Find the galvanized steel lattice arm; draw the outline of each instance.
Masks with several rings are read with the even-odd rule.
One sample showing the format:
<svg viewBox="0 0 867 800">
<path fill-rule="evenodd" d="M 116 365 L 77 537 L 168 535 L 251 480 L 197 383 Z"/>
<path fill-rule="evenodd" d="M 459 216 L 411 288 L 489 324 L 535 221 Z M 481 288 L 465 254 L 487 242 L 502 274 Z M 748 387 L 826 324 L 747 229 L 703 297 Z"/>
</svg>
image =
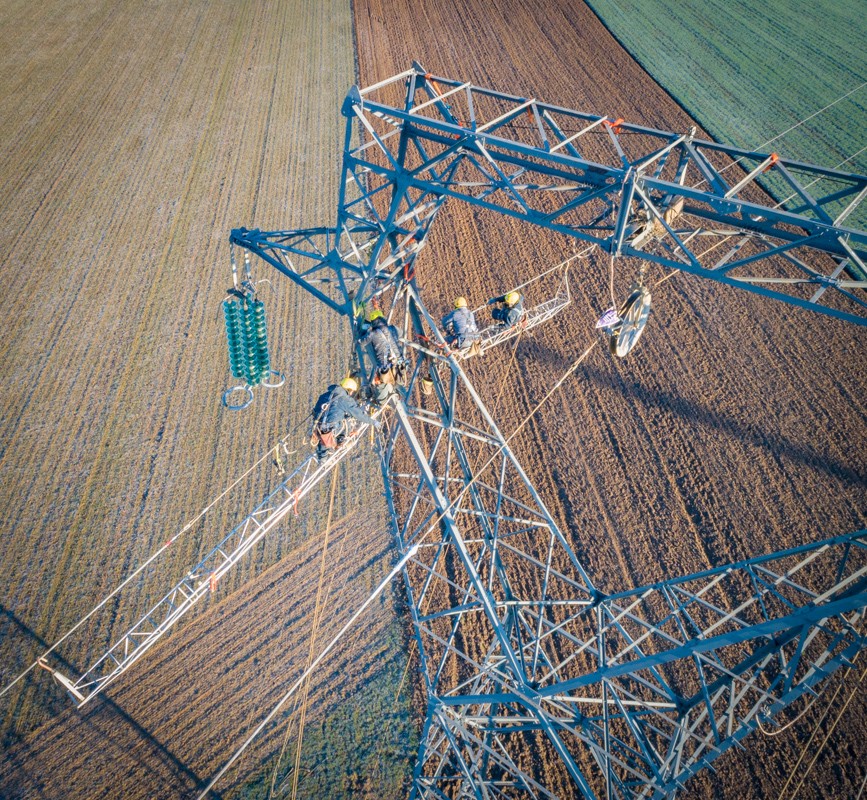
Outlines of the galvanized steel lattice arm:
<svg viewBox="0 0 867 800">
<path fill-rule="evenodd" d="M 867 232 L 844 224 L 860 218 L 867 178 L 601 117 L 429 75 L 418 64 L 397 77 L 349 94 L 342 108 L 347 124 L 336 225 L 293 231 L 232 230 L 230 242 L 256 254 L 348 321 L 361 372 L 372 379 L 375 361 L 359 341 L 358 318 L 374 304 L 396 325 L 410 370 L 407 384 L 391 401 L 394 423 L 378 439 L 385 493 L 397 547 L 409 557 L 404 576 L 428 706 L 410 795 L 415 798 L 557 797 L 565 779 L 585 798 L 666 797 L 758 726 L 820 687 L 864 647 L 863 617 L 867 601 L 867 530 L 608 596 L 596 588 L 495 421 L 426 306 L 414 276 L 432 223 L 447 198 L 458 199 L 598 246 L 613 256 L 628 256 L 684 271 L 867 326 Z M 264 537 L 276 529 L 303 496 L 353 450 L 358 435 L 321 465 L 307 459 L 75 681 L 57 675 L 81 706 L 128 670 Z M 527 316 L 537 325 L 559 312 L 571 299 L 566 288 Z M 481 349 L 492 348 L 512 334 L 490 328 Z"/>
<path fill-rule="evenodd" d="M 426 308 L 415 281 L 417 261 L 433 221 L 446 198 L 459 199 L 596 245 L 614 256 L 633 256 L 865 325 L 867 233 L 843 224 L 856 217 L 867 190 L 867 178 L 600 117 L 435 77 L 416 65 L 401 75 L 348 95 L 342 110 L 348 121 L 336 224 L 314 254 L 295 246 L 290 265 L 285 243 L 305 241 L 306 232 L 233 231 L 232 241 L 279 262 L 297 284 L 320 278 L 333 307 L 353 319 L 374 303 L 398 326 L 411 367 L 408 385 L 395 402 L 395 423 L 380 443 L 385 493 L 399 550 L 419 547 L 404 572 L 428 706 L 412 787 L 412 797 L 556 797 L 552 777 L 531 764 L 556 762 L 584 797 L 666 796 L 755 728 L 848 664 L 865 642 L 857 627 L 867 600 L 864 582 L 864 532 L 611 596 L 597 591 Z M 370 355 L 357 345 L 361 370 L 372 376 Z"/>
</svg>

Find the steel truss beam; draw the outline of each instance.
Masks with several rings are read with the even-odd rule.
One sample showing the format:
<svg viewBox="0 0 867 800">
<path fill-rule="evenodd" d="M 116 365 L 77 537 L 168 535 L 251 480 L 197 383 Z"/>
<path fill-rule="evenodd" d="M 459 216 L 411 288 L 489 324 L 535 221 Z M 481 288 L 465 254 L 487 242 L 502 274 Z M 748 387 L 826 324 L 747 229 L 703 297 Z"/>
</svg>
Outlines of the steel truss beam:
<svg viewBox="0 0 867 800">
<path fill-rule="evenodd" d="M 413 797 L 558 797 L 558 787 L 522 765 L 528 753 L 548 753 L 543 762 L 558 757 L 582 797 L 666 796 L 754 729 L 819 685 L 867 643 L 858 631 L 867 599 L 867 530 L 607 597 L 598 592 L 520 467 L 508 443 L 486 411 L 456 359 L 418 360 L 405 402 L 397 404 L 397 424 L 383 445 L 383 475 L 400 551 L 420 546 L 405 573 L 428 700 L 428 717 L 413 784 Z M 412 284 L 401 288 L 416 339 L 437 334 Z M 434 394 L 425 396 L 416 391 L 417 380 L 430 376 Z M 400 317 L 401 300 L 392 309 Z"/>
<path fill-rule="evenodd" d="M 448 78 L 431 76 L 416 64 L 414 69 L 364 90 L 352 89 L 342 108 L 348 119 L 342 184 L 336 228 L 296 232 L 235 231 L 231 239 L 254 251 L 329 305 L 351 312 L 344 300 L 321 290 L 321 281 L 334 282 L 342 291 L 374 278 L 387 280 L 424 240 L 430 220 L 446 197 L 453 197 L 596 245 L 615 256 L 629 256 L 693 274 L 863 325 L 867 323 L 867 232 L 845 224 L 849 219 L 863 220 L 862 202 L 867 195 L 867 177 L 698 139 L 694 135 L 662 131 L 489 90 Z M 293 257 L 314 258 L 314 264 L 299 268 Z M 309 248 L 313 237 L 322 238 L 322 245 Z"/>
<path fill-rule="evenodd" d="M 279 530 L 280 524 L 293 513 L 297 514 L 298 503 L 354 450 L 368 426 L 362 425 L 348 440 L 344 446 L 321 463 L 312 456 L 307 458 L 272 490 L 265 499 L 218 543 L 151 608 L 139 619 L 75 680 L 51 670 L 81 708 L 133 666 L 161 638 L 172 631 L 196 605 L 215 591 L 220 581 L 263 539 Z"/>
<path fill-rule="evenodd" d="M 867 233 L 842 227 L 867 194 L 867 178 L 612 120 L 435 77 L 415 67 L 366 90 L 352 89 L 342 108 L 348 120 L 336 227 L 274 233 L 237 229 L 229 240 L 256 253 L 351 321 L 374 303 L 398 326 L 413 366 L 407 387 L 394 402 L 394 425 L 379 442 L 386 495 L 399 551 L 419 547 L 404 573 L 428 707 L 410 796 L 420 798 L 560 797 L 564 777 L 582 797 L 664 797 L 757 727 L 818 686 L 866 643 L 857 631 L 867 600 L 865 531 L 608 597 L 597 591 L 427 310 L 415 281 L 416 261 L 439 209 L 450 196 L 598 245 L 605 251 L 676 268 L 863 325 L 867 323 L 864 280 Z M 370 378 L 371 356 L 356 344 L 358 367 Z M 563 764 L 559 778 L 537 767 L 554 760 Z"/>
<path fill-rule="evenodd" d="M 378 440 L 386 498 L 400 555 L 415 552 L 403 572 L 428 705 L 410 796 L 417 798 L 561 797 L 567 783 L 583 798 L 665 797 L 754 729 L 821 685 L 866 643 L 859 630 L 867 600 L 867 531 L 608 596 L 596 589 L 426 308 L 415 280 L 416 263 L 434 219 L 447 198 L 457 198 L 599 246 L 604 251 L 676 268 L 862 325 L 867 324 L 865 292 L 867 233 L 843 227 L 867 194 L 867 178 L 539 103 L 431 75 L 418 66 L 366 90 L 352 89 L 342 109 L 348 121 L 336 226 L 296 231 L 233 230 L 230 243 L 252 251 L 350 322 L 359 371 L 371 379 L 373 360 L 358 342 L 357 316 L 375 303 L 399 329 L 411 368 L 406 388 L 393 398 L 389 427 Z M 74 685 L 78 700 L 91 696 L 120 675 L 209 588 L 209 582 L 287 515 L 311 478 L 295 472 Z"/>
</svg>

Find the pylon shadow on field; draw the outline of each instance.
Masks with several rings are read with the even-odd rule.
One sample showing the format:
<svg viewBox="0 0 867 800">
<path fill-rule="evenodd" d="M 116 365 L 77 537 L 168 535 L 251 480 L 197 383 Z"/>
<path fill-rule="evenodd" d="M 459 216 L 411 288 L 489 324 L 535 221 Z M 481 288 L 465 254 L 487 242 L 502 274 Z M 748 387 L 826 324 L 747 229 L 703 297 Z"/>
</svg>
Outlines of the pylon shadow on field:
<svg viewBox="0 0 867 800">
<path fill-rule="evenodd" d="M 850 464 L 829 457 L 805 445 L 793 442 L 778 433 L 746 424 L 719 408 L 706 404 L 700 404 L 675 393 L 650 389 L 640 383 L 640 379 L 626 380 L 614 366 L 607 370 L 585 362 L 576 370 L 573 380 L 590 380 L 599 388 L 621 395 L 624 405 L 636 403 L 648 408 L 658 408 L 710 431 L 716 436 L 723 434 L 766 451 L 781 460 L 788 460 L 859 487 L 867 486 L 867 476 Z M 534 345 L 533 357 L 564 372 L 574 361 L 540 342 Z"/>
<path fill-rule="evenodd" d="M 0 798 L 5 798 L 6 788 L 15 787 L 22 797 L 57 797 L 55 789 L 45 795 L 47 779 L 39 773 L 53 774 L 52 759 L 60 757 L 67 764 L 77 762 L 80 769 L 85 769 L 90 755 L 101 746 L 113 753 L 123 752 L 134 765 L 145 773 L 139 778 L 156 777 L 164 787 L 167 783 L 190 790 L 205 784 L 200 777 L 115 701 L 103 694 L 96 698 L 92 706 L 81 711 L 75 708 L 62 690 L 43 671 L 28 676 L 32 680 L 45 679 L 46 687 L 40 698 L 53 719 L 35 730 L 16 735 L 8 747 L 4 745 L 6 765 L 0 767 Z M 50 646 L 9 609 L 0 603 L 0 619 L 5 619 L 43 652 Z M 54 652 L 52 658 L 67 674 L 75 672 L 75 667 Z M 116 776 L 106 775 L 107 782 Z"/>
</svg>

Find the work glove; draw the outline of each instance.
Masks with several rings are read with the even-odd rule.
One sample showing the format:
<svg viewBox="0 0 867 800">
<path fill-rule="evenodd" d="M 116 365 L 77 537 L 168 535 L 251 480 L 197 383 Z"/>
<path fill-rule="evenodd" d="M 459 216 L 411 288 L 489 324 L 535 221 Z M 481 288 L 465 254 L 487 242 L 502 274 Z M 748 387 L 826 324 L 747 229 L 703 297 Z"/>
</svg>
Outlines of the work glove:
<svg viewBox="0 0 867 800">
<path fill-rule="evenodd" d="M 487 301 L 486 305 L 492 305 L 497 303 L 498 302 L 498 298 L 492 298 L 488 300 Z"/>
<path fill-rule="evenodd" d="M 373 423 L 373 427 L 379 432 L 382 430 L 383 426 L 382 422 L 379 420 L 374 420 Z"/>
</svg>

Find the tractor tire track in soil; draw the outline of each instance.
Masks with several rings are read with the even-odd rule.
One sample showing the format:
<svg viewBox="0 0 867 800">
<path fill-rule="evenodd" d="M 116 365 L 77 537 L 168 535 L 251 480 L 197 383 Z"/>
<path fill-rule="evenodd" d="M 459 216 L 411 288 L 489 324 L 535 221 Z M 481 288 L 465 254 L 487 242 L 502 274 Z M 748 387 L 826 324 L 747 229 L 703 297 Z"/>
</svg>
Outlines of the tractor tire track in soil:
<svg viewBox="0 0 867 800">
<path fill-rule="evenodd" d="M 49 689 L 47 701 L 56 717 L 41 727 L 37 738 L 9 746 L 0 772 L 5 798 L 25 797 L 35 788 L 26 775 L 38 776 L 38 788 L 44 797 L 117 797 L 146 797 L 189 796 L 216 770 L 304 669 L 309 622 L 316 594 L 322 537 L 310 537 L 286 558 L 161 645 L 104 699 L 99 699 L 83 712 L 74 711 L 59 686 Z M 320 628 L 320 640 L 326 643 L 390 568 L 391 554 L 381 528 L 344 519 L 333 529 L 329 551 L 338 555 L 329 565 L 325 580 L 332 583 L 331 599 L 341 598 Z M 389 607 L 382 603 L 366 617 L 364 637 L 351 648 L 339 648 L 310 687 L 309 726 L 322 722 L 340 703 L 349 703 L 355 687 L 367 685 L 400 654 L 385 647 L 393 620 Z M 278 750 L 283 729 L 276 726 L 248 752 L 244 771 L 230 775 L 220 790 L 228 795 L 249 770 Z M 212 676 L 208 681 L 190 680 L 196 674 Z"/>
<path fill-rule="evenodd" d="M 511 444 L 594 580 L 604 590 L 626 588 L 863 527 L 867 518 L 867 370 L 864 365 L 866 331 L 680 274 L 653 291 L 655 312 L 637 350 L 624 361 L 613 360 L 603 342 Z M 626 54 L 586 5 L 559 0 L 510 0 L 408 3 L 354 0 L 361 86 L 403 71 L 414 59 L 433 73 L 519 95 L 669 130 L 687 130 L 696 123 Z M 474 293 L 469 303 L 476 306 L 572 255 L 572 245 L 554 235 L 450 201 L 440 214 L 417 266 L 417 277 L 433 315 L 449 309 L 453 296 Z M 608 305 L 608 259 L 598 256 L 571 269 L 574 306 L 520 343 L 511 376 L 505 376 L 510 347 L 466 366 L 484 400 L 492 404 L 507 381 L 494 413 L 506 437 L 594 338 L 593 322 Z M 715 763 L 718 775 L 704 774 L 689 782 L 683 797 L 776 797 L 820 713 L 820 705 L 774 740 L 752 735 L 747 753 L 730 753 Z M 854 796 L 863 777 L 858 767 L 867 761 L 867 709 L 862 698 L 857 708 L 851 706 L 798 798 L 823 797 L 832 785 L 837 796 Z M 634 277 L 618 266 L 615 294 L 622 298 Z M 570 797 L 573 788 L 560 782 L 558 792 Z"/>
</svg>

